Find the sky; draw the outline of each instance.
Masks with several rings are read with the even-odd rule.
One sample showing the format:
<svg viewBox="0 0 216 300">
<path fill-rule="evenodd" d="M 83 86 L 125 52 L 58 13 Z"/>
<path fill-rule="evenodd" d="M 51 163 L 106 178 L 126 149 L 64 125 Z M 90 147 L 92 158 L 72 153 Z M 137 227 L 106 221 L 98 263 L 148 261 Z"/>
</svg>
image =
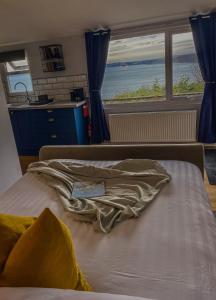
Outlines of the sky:
<svg viewBox="0 0 216 300">
<path fill-rule="evenodd" d="M 115 40 L 111 41 L 109 46 L 108 63 L 131 61 L 146 60 L 160 58 L 164 58 L 165 54 L 165 33 L 156 34 L 145 36 L 136 37 L 124 39 Z M 189 33 L 185 33 L 177 34 L 173 35 L 173 55 L 180 55 L 194 53 L 194 46 L 192 38 L 192 32 L 187 32 Z"/>
</svg>

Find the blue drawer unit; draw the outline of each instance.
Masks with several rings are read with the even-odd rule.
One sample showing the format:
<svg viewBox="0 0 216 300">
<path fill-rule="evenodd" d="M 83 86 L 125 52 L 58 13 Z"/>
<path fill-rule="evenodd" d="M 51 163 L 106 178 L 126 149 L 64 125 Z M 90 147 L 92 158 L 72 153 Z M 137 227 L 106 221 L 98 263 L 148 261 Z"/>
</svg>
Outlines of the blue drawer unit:
<svg viewBox="0 0 216 300">
<path fill-rule="evenodd" d="M 25 156 L 26 155 L 38 155 L 41 146 L 46 145 L 63 145 L 88 144 L 87 131 L 87 122 L 82 113 L 82 106 L 75 108 L 71 108 L 39 109 L 11 110 L 9 111 L 14 134 L 19 155 Z"/>
</svg>

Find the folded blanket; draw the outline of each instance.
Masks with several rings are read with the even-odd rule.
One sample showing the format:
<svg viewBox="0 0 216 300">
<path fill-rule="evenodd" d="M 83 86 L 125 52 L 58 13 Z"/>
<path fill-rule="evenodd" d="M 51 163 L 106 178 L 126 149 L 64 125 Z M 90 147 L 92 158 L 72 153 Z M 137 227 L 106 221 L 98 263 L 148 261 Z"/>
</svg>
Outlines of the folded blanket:
<svg viewBox="0 0 216 300">
<path fill-rule="evenodd" d="M 111 167 L 103 168 L 88 165 L 84 165 L 62 160 L 54 160 L 38 162 L 31 164 L 28 169 L 28 172 L 37 173 L 43 178 L 47 184 L 55 189 L 59 195 L 65 209 L 71 212 L 76 220 L 88 222 L 92 223 L 95 229 L 105 233 L 110 232 L 114 225 L 127 219 L 134 217 L 139 217 L 141 213 L 145 208 L 155 197 L 160 191 L 164 184 L 170 182 L 170 176 L 162 166 L 156 161 L 141 159 L 129 159 L 120 162 Z M 106 194 L 104 196 L 78 199 L 72 196 L 74 182 L 84 182 L 95 183 L 103 181 L 105 185 Z"/>
</svg>

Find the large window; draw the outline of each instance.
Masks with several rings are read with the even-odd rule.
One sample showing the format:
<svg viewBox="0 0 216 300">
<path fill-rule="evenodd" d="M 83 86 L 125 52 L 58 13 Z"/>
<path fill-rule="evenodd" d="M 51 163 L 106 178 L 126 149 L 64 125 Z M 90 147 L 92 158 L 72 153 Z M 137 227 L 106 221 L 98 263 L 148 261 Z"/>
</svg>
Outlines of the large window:
<svg viewBox="0 0 216 300">
<path fill-rule="evenodd" d="M 140 101 L 164 100 L 174 98 L 179 96 L 184 97 L 188 95 L 196 95 L 203 92 L 203 83 L 195 52 L 193 40 L 191 32 L 181 32 L 179 33 L 164 32 L 160 33 L 135 37 L 113 40 L 110 43 L 107 63 L 102 90 L 102 96 L 104 100 L 111 100 L 116 102 L 123 101 L 135 102 Z"/>
<path fill-rule="evenodd" d="M 25 88 L 23 84 L 18 84 L 16 83 L 21 82 L 25 84 L 29 92 L 33 91 L 31 76 L 27 59 L 23 60 L 20 60 L 8 62 L 5 64 L 7 81 L 8 85 L 8 89 L 10 94 L 13 94 L 25 92 Z"/>
</svg>

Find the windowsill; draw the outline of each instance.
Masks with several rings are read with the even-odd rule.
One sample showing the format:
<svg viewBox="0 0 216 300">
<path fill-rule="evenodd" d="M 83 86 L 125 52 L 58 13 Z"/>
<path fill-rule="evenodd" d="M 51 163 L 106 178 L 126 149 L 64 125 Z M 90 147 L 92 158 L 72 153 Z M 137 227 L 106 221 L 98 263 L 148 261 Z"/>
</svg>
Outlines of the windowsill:
<svg viewBox="0 0 216 300">
<path fill-rule="evenodd" d="M 143 101 L 139 101 L 130 102 L 126 100 L 125 102 L 122 100 L 117 103 L 112 103 L 106 104 L 105 100 L 104 103 L 104 107 L 106 114 L 115 113 L 141 112 L 142 111 L 156 111 L 175 110 L 198 109 L 199 109 L 202 101 L 202 95 L 197 95 L 193 96 L 189 96 L 188 98 L 181 96 L 177 96 L 172 100 L 157 100 L 159 99 Z"/>
<path fill-rule="evenodd" d="M 154 97 L 144 97 L 146 98 L 138 97 L 129 98 L 117 99 L 110 99 L 104 100 L 104 104 L 108 105 L 111 104 L 111 105 L 116 104 L 136 103 L 157 102 L 166 101 L 165 96 L 161 96 L 156 98 Z"/>
</svg>

